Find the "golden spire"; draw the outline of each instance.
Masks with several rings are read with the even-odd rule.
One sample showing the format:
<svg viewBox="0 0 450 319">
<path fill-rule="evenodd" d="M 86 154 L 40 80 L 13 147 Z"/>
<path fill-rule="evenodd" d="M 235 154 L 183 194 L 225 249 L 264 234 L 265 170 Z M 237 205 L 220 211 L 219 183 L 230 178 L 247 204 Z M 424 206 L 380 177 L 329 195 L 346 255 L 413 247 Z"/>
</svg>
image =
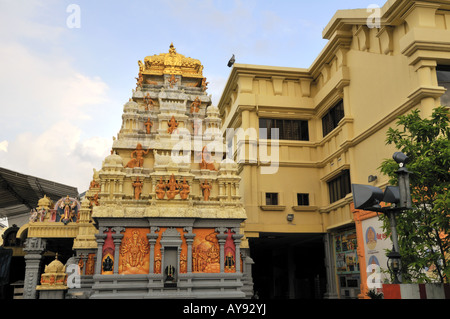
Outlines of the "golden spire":
<svg viewBox="0 0 450 319">
<path fill-rule="evenodd" d="M 140 68 L 140 72 L 145 75 L 162 75 L 166 74 L 175 75 L 181 75 L 184 77 L 203 78 L 203 73 L 202 75 L 203 67 L 200 61 L 183 55 L 176 52 L 173 42 L 170 45 L 168 53 L 162 53 L 158 55 L 149 56 L 145 57 L 144 62 L 138 61 Z"/>
</svg>

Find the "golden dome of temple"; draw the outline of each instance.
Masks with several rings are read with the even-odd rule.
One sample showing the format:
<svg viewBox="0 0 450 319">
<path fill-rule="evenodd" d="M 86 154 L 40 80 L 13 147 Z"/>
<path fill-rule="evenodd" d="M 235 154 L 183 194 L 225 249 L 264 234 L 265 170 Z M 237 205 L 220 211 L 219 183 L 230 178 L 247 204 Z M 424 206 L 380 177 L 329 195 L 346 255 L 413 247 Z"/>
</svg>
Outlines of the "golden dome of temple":
<svg viewBox="0 0 450 319">
<path fill-rule="evenodd" d="M 49 273 L 57 274 L 58 273 L 65 273 L 65 268 L 64 264 L 57 259 L 57 255 L 56 255 L 54 260 L 48 265 L 45 267 L 45 271 L 44 272 L 48 274 Z"/>
<path fill-rule="evenodd" d="M 149 56 L 145 57 L 144 62 L 138 60 L 140 73 L 147 75 L 161 75 L 166 74 L 181 75 L 184 77 L 199 78 L 203 78 L 203 73 L 202 75 L 203 67 L 199 60 L 184 56 L 184 55 L 177 53 L 172 42 L 168 53 L 162 53 L 158 55 Z"/>
<path fill-rule="evenodd" d="M 53 205 L 53 204 L 52 200 L 45 195 L 44 196 L 44 197 L 39 200 L 38 203 L 38 208 L 47 208 Z"/>
</svg>

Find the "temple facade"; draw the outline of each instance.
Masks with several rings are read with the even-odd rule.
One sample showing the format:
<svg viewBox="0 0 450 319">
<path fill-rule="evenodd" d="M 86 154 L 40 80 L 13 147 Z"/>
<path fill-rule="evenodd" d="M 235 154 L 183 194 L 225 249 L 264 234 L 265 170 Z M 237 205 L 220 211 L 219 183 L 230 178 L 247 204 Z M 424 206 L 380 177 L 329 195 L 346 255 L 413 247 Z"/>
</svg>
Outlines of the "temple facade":
<svg viewBox="0 0 450 319">
<path fill-rule="evenodd" d="M 172 43 L 168 53 L 146 57 L 139 65 L 136 89 L 132 91 L 132 96 L 124 106 L 120 131 L 114 139 L 111 154 L 104 159 L 100 170 L 95 170 L 90 187 L 82 201 L 67 197 L 54 204 L 43 199 L 27 225 L 19 231 L 19 237 L 26 231 L 26 274 L 25 291 L 30 291 L 27 298 L 36 298 L 36 285 L 45 291 L 61 289 L 61 285 L 53 287 L 46 278 L 43 283 L 38 270 L 41 256 L 46 249 L 47 238 L 73 238 L 72 255 L 65 266 L 75 265 L 74 272 L 66 278 L 65 298 L 165 298 L 172 297 L 195 298 L 248 298 L 252 296 L 251 263 L 246 240 L 240 230 L 240 225 L 246 218 L 239 190 L 240 178 L 237 173 L 237 164 L 226 159 L 218 108 L 211 104 L 211 96 L 207 95 L 207 82 L 202 73 L 203 68 L 200 61 L 178 54 Z"/>
</svg>

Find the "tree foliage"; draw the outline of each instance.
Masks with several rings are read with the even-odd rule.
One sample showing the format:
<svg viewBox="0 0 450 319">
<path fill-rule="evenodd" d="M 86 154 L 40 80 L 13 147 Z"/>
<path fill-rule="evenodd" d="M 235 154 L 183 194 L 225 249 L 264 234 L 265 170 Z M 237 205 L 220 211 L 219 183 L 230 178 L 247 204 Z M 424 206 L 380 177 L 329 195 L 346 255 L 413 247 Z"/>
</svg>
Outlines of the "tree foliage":
<svg viewBox="0 0 450 319">
<path fill-rule="evenodd" d="M 388 128 L 386 143 L 395 145 L 397 149 L 406 154 L 410 159 L 407 168 L 411 173 L 410 177 L 411 195 L 414 207 L 397 215 L 397 228 L 400 250 L 403 265 L 402 272 L 404 282 L 449 282 L 450 274 L 450 238 L 449 234 L 450 226 L 450 141 L 449 110 L 444 107 L 435 108 L 430 118 L 421 118 L 419 110 L 415 110 L 398 118 L 396 129 Z M 383 160 L 380 170 L 390 177 L 390 184 L 397 185 L 397 174 L 398 164 L 392 159 Z M 386 231 L 389 233 L 389 221 L 383 216 Z"/>
</svg>

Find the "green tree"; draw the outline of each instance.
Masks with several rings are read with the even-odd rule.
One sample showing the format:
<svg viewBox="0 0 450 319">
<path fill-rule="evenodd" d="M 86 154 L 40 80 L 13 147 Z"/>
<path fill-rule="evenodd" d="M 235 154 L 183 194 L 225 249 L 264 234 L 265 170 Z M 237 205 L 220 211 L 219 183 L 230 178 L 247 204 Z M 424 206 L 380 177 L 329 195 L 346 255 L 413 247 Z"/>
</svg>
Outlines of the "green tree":
<svg viewBox="0 0 450 319">
<path fill-rule="evenodd" d="M 402 274 L 404 282 L 449 282 L 450 274 L 450 238 L 449 234 L 450 224 L 450 141 L 449 110 L 444 107 L 435 108 L 430 118 L 421 118 L 419 110 L 415 110 L 398 118 L 396 129 L 388 128 L 386 144 L 393 144 L 399 150 L 407 155 L 410 159 L 406 166 L 411 173 L 410 178 L 412 209 L 400 213 L 397 217 L 397 229 L 402 260 Z M 397 185 L 397 174 L 398 165 L 393 159 L 386 159 L 381 166 L 381 172 L 389 176 L 391 185 Z M 383 215 L 385 230 L 389 233 L 389 220 Z M 434 275 L 430 276 L 423 270 L 427 268 Z"/>
</svg>

